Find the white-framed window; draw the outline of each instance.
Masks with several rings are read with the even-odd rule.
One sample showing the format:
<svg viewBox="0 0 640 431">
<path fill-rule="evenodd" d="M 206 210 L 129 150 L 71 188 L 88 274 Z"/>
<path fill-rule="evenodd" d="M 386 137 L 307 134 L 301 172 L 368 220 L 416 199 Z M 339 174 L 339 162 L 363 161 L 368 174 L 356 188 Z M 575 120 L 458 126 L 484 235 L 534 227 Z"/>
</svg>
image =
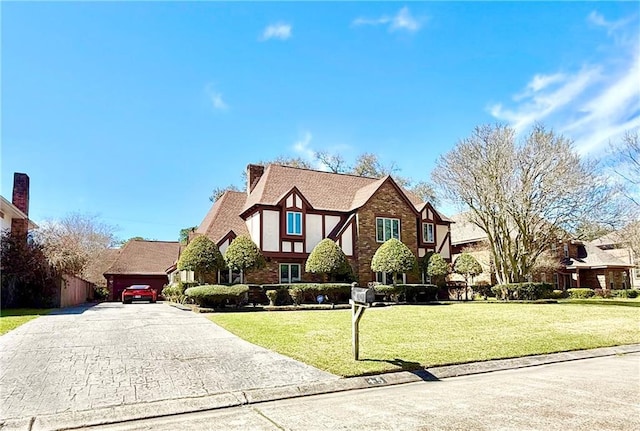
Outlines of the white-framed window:
<svg viewBox="0 0 640 431">
<path fill-rule="evenodd" d="M 292 264 L 284 263 L 280 265 L 280 284 L 285 284 L 296 283 L 301 281 L 301 264 Z"/>
<path fill-rule="evenodd" d="M 243 271 L 234 271 L 230 269 L 222 269 L 224 270 L 219 270 L 218 275 L 218 279 L 220 284 L 238 284 L 243 282 Z"/>
<path fill-rule="evenodd" d="M 556 289 L 556 291 L 559 287 L 559 275 L 560 274 L 556 273 L 554 275 L 554 289 Z"/>
<path fill-rule="evenodd" d="M 421 272 L 422 283 L 425 284 L 431 284 L 432 282 L 431 276 L 430 276 L 424 271 Z"/>
<path fill-rule="evenodd" d="M 286 216 L 286 231 L 287 235 L 302 235 L 302 212 L 287 211 Z"/>
<path fill-rule="evenodd" d="M 376 217 L 376 238 L 377 242 L 384 242 L 391 238 L 394 238 L 400 240 L 400 220 L 395 218 Z"/>
<path fill-rule="evenodd" d="M 568 244 L 564 244 L 564 257 L 567 258 L 569 257 L 569 246 Z"/>
<path fill-rule="evenodd" d="M 376 272 L 376 280 L 377 282 L 385 285 L 389 284 L 389 285 L 393 283 L 393 275 L 392 273 L 380 272 Z M 401 284 L 406 284 L 406 274 L 404 273 L 398 276 L 398 282 Z"/>
<path fill-rule="evenodd" d="M 433 223 L 423 223 L 423 242 L 428 243 L 432 243 L 435 241 L 435 237 L 434 232 L 435 232 Z"/>
<path fill-rule="evenodd" d="M 615 287 L 614 276 L 614 274 L 611 270 L 609 273 L 609 286 L 612 291 Z"/>
</svg>

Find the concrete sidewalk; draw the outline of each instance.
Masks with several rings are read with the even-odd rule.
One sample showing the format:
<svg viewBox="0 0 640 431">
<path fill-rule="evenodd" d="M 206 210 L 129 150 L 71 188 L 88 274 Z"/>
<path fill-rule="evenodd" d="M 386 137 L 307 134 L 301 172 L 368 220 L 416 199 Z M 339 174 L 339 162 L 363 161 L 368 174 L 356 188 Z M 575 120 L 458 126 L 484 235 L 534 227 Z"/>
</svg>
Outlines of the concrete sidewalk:
<svg viewBox="0 0 640 431">
<path fill-rule="evenodd" d="M 5 421 L 3 430 L 61 430 L 124 422 L 148 418 L 163 417 L 196 412 L 204 412 L 219 409 L 257 404 L 266 402 L 353 390 L 365 389 L 425 381 L 432 381 L 454 377 L 533 367 L 541 365 L 640 352 L 640 344 L 616 347 L 559 353 L 493 361 L 438 367 L 412 372 L 401 372 L 370 376 L 319 381 L 278 387 L 259 388 L 239 391 L 232 391 L 211 395 L 170 400 L 156 401 L 140 404 L 124 405 L 85 411 L 70 412 Z"/>
</svg>

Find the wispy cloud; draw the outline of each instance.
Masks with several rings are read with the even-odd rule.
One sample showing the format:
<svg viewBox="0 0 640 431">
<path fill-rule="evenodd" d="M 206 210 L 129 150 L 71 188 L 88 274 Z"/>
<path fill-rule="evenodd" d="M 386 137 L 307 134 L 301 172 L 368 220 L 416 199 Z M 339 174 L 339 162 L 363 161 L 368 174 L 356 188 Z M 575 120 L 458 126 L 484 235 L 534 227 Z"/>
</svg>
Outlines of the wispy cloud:
<svg viewBox="0 0 640 431">
<path fill-rule="evenodd" d="M 634 19 L 634 17 L 628 17 L 615 21 L 610 21 L 606 20 L 604 16 L 596 11 L 592 11 L 587 18 L 587 22 L 588 22 L 598 27 L 602 27 L 606 29 L 609 35 L 610 34 L 623 27 Z"/>
<path fill-rule="evenodd" d="M 275 39 L 284 40 L 289 39 L 292 35 L 292 27 L 290 24 L 282 23 L 276 23 L 267 26 L 264 30 L 259 40 L 265 41 L 271 39 Z"/>
<path fill-rule="evenodd" d="M 222 93 L 218 92 L 212 84 L 206 84 L 205 91 L 207 96 L 213 108 L 220 111 L 225 111 L 229 109 L 228 104 L 223 100 Z"/>
<path fill-rule="evenodd" d="M 508 122 L 519 132 L 525 130 L 534 123 L 543 122 L 575 140 L 577 149 L 581 154 L 596 153 L 603 150 L 609 143 L 619 140 L 625 131 L 640 127 L 640 86 L 637 81 L 640 74 L 640 55 L 638 42 L 626 43 L 630 39 L 624 37 L 625 25 L 635 19 L 633 17 L 611 22 L 595 11 L 587 17 L 587 21 L 601 28 L 605 28 L 614 41 L 615 48 L 597 64 L 583 66 L 576 72 L 559 71 L 547 74 L 535 74 L 524 88 L 513 96 L 513 101 L 507 104 L 501 103 L 493 104 L 487 108 L 491 115 L 497 119 Z"/>
<path fill-rule="evenodd" d="M 389 16 L 385 15 L 377 18 L 368 18 L 360 17 L 355 19 L 351 24 L 355 26 L 369 25 L 373 26 L 384 25 L 388 26 L 388 30 L 391 32 L 398 31 L 416 32 L 421 28 L 422 24 L 421 20 L 418 19 L 411 15 L 409 9 L 405 6 L 398 11 L 394 16 Z"/>
<path fill-rule="evenodd" d="M 311 146 L 312 135 L 309 131 L 305 131 L 301 138 L 294 143 L 293 147 L 294 151 L 302 157 L 310 161 L 315 159 L 315 153 Z"/>
</svg>

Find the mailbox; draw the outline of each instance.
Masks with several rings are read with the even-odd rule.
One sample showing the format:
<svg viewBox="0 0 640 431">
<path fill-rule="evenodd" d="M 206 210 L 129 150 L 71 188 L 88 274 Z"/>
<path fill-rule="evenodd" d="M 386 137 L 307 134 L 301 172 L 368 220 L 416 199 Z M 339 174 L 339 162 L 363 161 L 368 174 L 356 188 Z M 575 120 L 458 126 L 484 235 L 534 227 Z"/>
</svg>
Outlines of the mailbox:
<svg viewBox="0 0 640 431">
<path fill-rule="evenodd" d="M 373 303 L 375 299 L 375 292 L 373 288 L 368 288 L 352 287 L 351 292 L 351 299 L 356 303 Z"/>
</svg>

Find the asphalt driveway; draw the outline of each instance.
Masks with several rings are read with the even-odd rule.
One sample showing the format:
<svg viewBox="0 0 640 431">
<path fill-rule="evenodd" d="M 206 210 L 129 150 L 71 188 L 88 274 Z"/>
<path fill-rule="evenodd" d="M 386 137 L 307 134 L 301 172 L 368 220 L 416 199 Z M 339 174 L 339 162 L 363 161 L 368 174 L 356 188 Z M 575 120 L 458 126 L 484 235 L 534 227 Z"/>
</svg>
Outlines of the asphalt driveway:
<svg viewBox="0 0 640 431">
<path fill-rule="evenodd" d="M 200 315 L 180 310 L 165 304 L 136 303 L 125 305 L 118 303 L 104 303 L 95 306 L 65 309 L 34 320 L 0 337 L 0 419 L 18 418 L 172 399 L 198 397 L 233 391 L 284 386 L 310 382 L 331 380 L 337 377 L 276 353 L 241 340 Z"/>
</svg>

